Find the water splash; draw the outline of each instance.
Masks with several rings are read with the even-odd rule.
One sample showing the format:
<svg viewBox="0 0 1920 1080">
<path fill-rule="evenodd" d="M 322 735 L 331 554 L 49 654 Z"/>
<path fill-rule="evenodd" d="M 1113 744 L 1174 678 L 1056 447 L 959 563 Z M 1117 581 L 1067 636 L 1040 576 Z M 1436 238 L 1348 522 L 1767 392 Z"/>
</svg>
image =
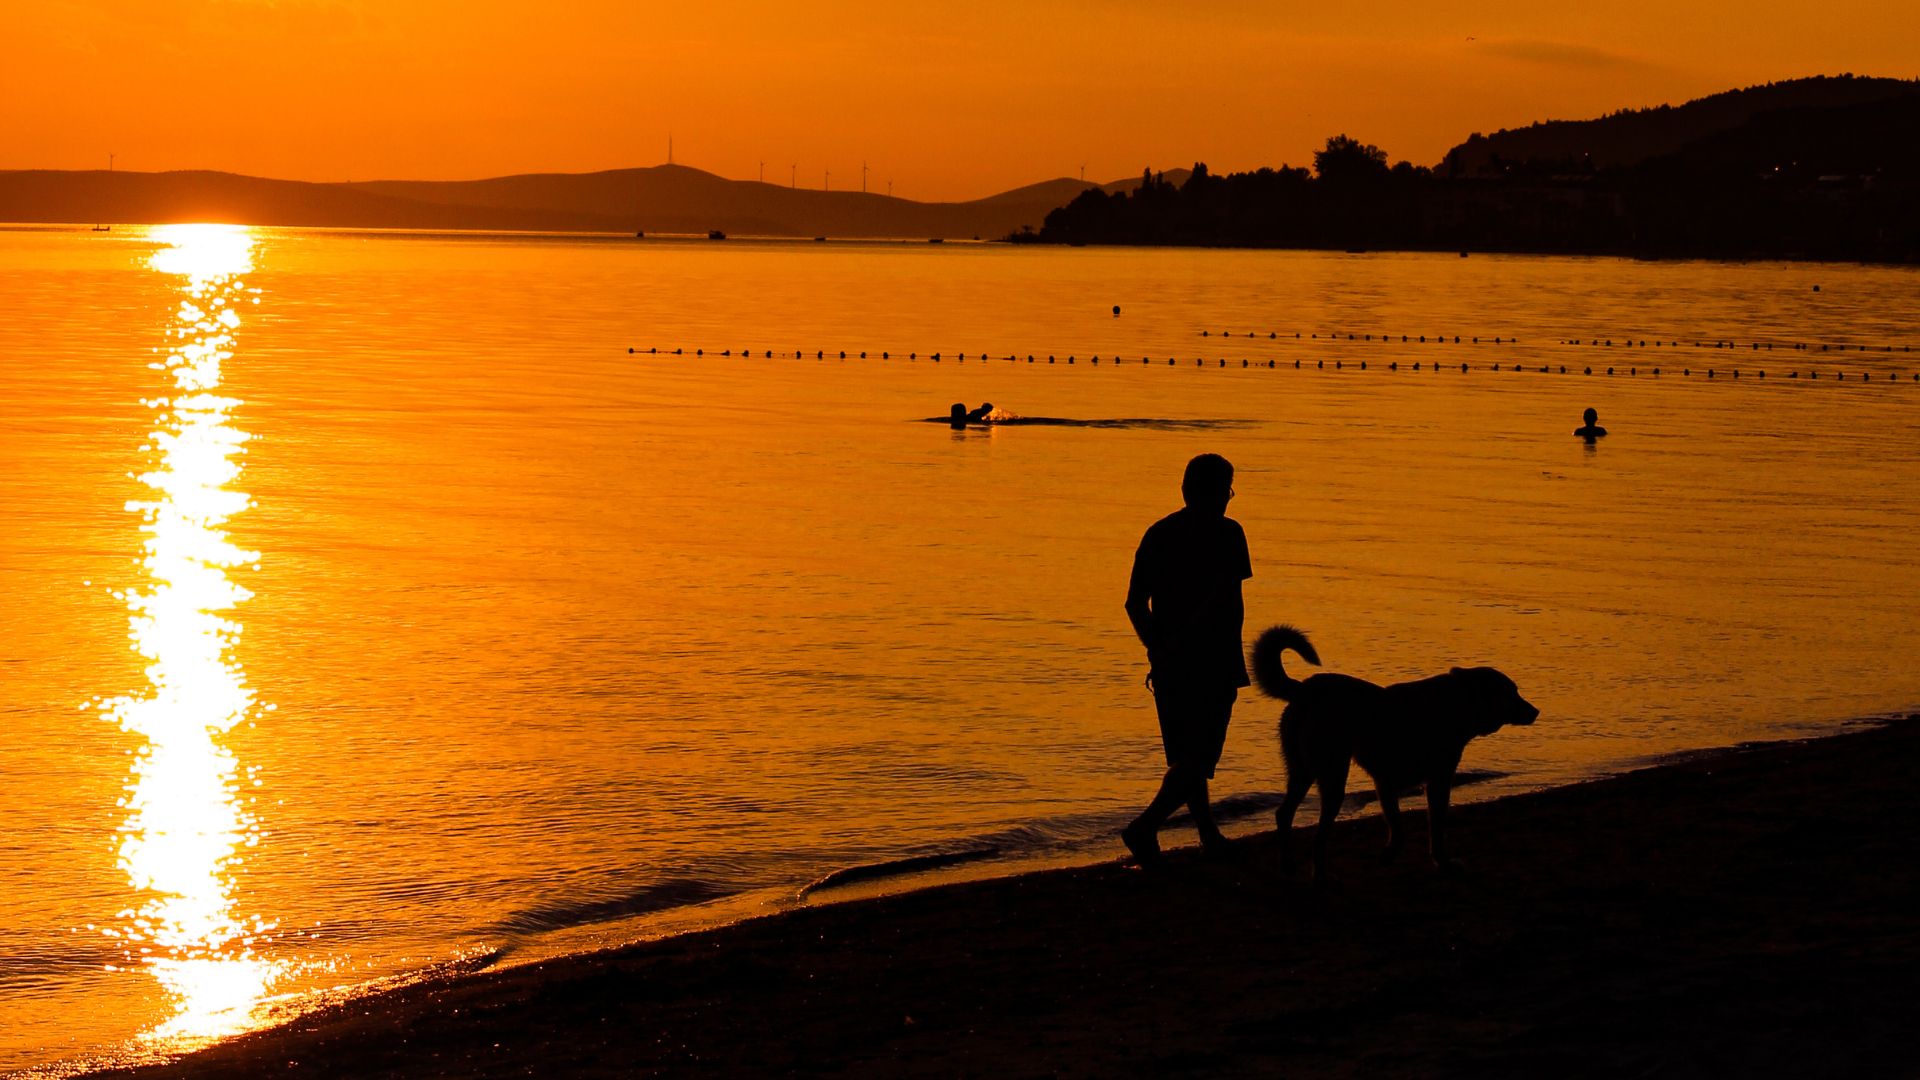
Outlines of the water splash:
<svg viewBox="0 0 1920 1080">
<path fill-rule="evenodd" d="M 160 414 L 148 448 L 157 465 L 138 478 L 155 497 L 127 502 L 144 532 L 144 585 L 125 593 L 132 647 L 148 660 L 146 692 L 100 702 L 101 711 L 146 740 L 134 763 L 119 836 L 119 863 L 140 899 L 108 933 L 125 942 L 129 960 L 157 980 L 171 1002 L 172 1016 L 145 1034 L 154 1039 L 203 1041 L 245 1030 L 285 966 L 256 952 L 271 925 L 235 911 L 234 884 L 245 850 L 259 843 L 259 829 L 241 799 L 239 765 L 221 737 L 256 710 L 255 697 L 230 652 L 242 629 L 228 614 L 252 595 L 227 574 L 259 558 L 231 543 L 223 526 L 250 505 L 248 496 L 227 486 L 237 479 L 248 435 L 230 422 L 239 400 L 219 394 L 223 362 L 231 358 L 241 305 L 253 297 L 241 276 L 252 269 L 253 237 L 244 226 L 181 225 L 156 227 L 152 236 L 164 244 L 149 260 L 153 270 L 182 278 L 166 359 L 151 366 L 169 373 L 173 395 L 146 403 Z"/>
</svg>

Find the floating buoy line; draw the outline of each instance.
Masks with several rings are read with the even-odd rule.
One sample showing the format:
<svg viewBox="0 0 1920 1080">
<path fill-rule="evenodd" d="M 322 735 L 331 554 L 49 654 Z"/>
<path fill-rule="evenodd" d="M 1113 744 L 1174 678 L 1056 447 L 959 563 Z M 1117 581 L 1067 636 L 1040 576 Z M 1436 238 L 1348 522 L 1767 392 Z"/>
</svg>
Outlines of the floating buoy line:
<svg viewBox="0 0 1920 1080">
<path fill-rule="evenodd" d="M 1632 348 L 1684 348 L 1725 350 L 1827 352 L 1836 353 L 1912 353 L 1912 345 L 1784 341 L 1684 340 L 1625 337 L 1617 338 L 1559 338 L 1555 344 L 1567 346 Z M 1351 342 L 1390 344 L 1423 344 L 1516 345 L 1521 340 L 1514 336 L 1399 334 L 1364 332 L 1296 331 L 1285 333 L 1202 329 L 1197 332 L 1201 338 L 1243 339 L 1306 343 Z"/>
<path fill-rule="evenodd" d="M 1176 357 L 1093 355 L 1083 361 L 1088 366 L 1181 366 L 1283 370 L 1423 372 L 1438 373 L 1442 371 L 1574 375 L 1578 376 L 1731 379 L 1766 380 L 1771 374 L 1764 368 L 1614 365 L 1602 368 L 1591 365 L 1544 364 L 1516 361 L 1481 364 L 1427 361 L 1371 363 L 1343 358 L 1286 361 L 1254 358 L 1194 357 L 1190 364 Z M 823 350 L 723 349 L 656 347 L 627 347 L 629 356 L 709 357 L 776 360 L 855 361 L 987 363 L 996 362 L 1076 366 L 1083 362 L 1077 355 L 968 353 Z M 1772 379 L 1844 382 L 1920 382 L 1920 372 L 1852 372 L 1796 368 L 1771 372 Z"/>
</svg>

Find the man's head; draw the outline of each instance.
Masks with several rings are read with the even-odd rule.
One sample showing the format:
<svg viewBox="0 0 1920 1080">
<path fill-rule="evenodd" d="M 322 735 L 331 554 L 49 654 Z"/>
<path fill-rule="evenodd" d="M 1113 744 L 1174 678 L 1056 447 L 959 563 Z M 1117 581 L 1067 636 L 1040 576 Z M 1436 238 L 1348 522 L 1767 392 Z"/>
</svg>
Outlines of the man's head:
<svg viewBox="0 0 1920 1080">
<path fill-rule="evenodd" d="M 1182 493 L 1187 506 L 1194 509 L 1224 514 L 1228 502 L 1233 496 L 1233 465 L 1218 454 L 1207 453 L 1196 456 L 1187 465 L 1182 484 Z"/>
<path fill-rule="evenodd" d="M 1597 411 L 1593 408 L 1589 407 L 1584 411 L 1583 418 L 1586 425 L 1591 426 L 1595 425 L 1597 421 Z"/>
</svg>

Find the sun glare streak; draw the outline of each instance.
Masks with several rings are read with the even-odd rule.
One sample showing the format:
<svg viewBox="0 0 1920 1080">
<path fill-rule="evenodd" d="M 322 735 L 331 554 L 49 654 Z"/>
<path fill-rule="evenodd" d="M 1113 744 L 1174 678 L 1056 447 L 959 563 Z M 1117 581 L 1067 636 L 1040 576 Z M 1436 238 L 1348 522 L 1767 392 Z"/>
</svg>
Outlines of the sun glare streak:
<svg viewBox="0 0 1920 1080">
<path fill-rule="evenodd" d="M 238 763 L 221 738 L 255 710 L 255 699 L 230 651 L 241 633 L 241 623 L 224 615 L 252 596 L 226 573 L 259 557 L 230 543 L 223 526 L 250 505 L 247 494 L 227 488 L 238 477 L 247 434 L 229 423 L 238 401 L 217 392 L 241 322 L 236 306 L 251 295 L 241 276 L 252 269 L 253 237 L 244 226 L 184 225 L 157 227 L 151 235 L 164 245 L 150 258 L 151 269 L 182 278 L 166 358 L 150 366 L 169 374 L 174 395 L 149 403 L 160 415 L 148 449 L 155 466 L 138 478 L 154 496 L 127 502 L 144 532 L 144 585 L 126 593 L 132 647 L 148 660 L 146 691 L 102 702 L 99 707 L 123 727 L 147 740 L 135 759 L 119 837 L 119 862 L 140 900 L 109 933 L 125 942 L 129 959 L 157 979 L 171 1000 L 174 1015 L 146 1034 L 153 1038 L 205 1040 L 245 1029 L 284 966 L 255 953 L 271 925 L 236 913 L 232 889 L 243 851 L 259 841 L 258 825 L 241 800 Z"/>
</svg>

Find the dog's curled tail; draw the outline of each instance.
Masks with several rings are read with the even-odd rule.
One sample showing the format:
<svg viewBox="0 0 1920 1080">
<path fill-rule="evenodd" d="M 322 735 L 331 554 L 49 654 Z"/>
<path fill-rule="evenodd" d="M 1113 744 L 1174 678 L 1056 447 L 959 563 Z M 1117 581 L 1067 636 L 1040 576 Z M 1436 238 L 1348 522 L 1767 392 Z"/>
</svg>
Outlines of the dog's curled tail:
<svg viewBox="0 0 1920 1080">
<path fill-rule="evenodd" d="M 1267 629 L 1256 639 L 1251 651 L 1253 677 L 1263 693 L 1286 702 L 1293 699 L 1301 683 L 1287 674 L 1282 663 L 1282 652 L 1291 649 L 1312 664 L 1318 666 L 1321 661 L 1304 632 L 1288 624 L 1278 624 Z"/>
</svg>

